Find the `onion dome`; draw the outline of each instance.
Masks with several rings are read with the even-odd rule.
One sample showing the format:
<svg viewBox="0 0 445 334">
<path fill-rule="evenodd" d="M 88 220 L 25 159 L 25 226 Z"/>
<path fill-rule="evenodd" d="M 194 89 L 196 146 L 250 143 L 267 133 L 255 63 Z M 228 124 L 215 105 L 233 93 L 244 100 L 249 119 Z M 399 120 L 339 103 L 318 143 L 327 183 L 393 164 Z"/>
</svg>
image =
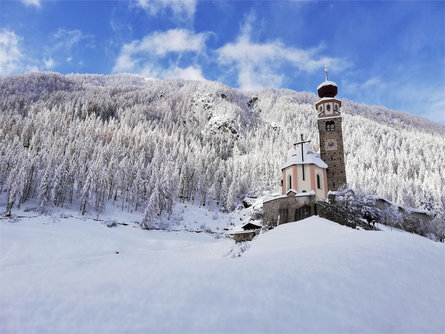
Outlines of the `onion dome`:
<svg viewBox="0 0 445 334">
<path fill-rule="evenodd" d="M 331 81 L 328 81 L 328 71 L 326 66 L 325 69 L 326 81 L 321 84 L 317 87 L 318 94 L 320 98 L 328 97 L 332 97 L 332 98 L 336 96 L 338 91 L 338 88 L 336 83 Z"/>
<path fill-rule="evenodd" d="M 317 87 L 318 95 L 320 98 L 329 97 L 334 97 L 337 95 L 338 89 L 337 85 L 335 82 L 329 81 L 325 81 Z"/>
</svg>

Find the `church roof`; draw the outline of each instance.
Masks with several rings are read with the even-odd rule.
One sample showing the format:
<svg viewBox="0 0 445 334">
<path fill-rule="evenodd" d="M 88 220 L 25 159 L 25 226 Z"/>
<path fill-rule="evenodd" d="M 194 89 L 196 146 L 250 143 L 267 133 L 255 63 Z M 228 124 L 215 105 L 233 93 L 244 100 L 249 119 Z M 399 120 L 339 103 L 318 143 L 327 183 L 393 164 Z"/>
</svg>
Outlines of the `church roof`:
<svg viewBox="0 0 445 334">
<path fill-rule="evenodd" d="M 317 88 L 318 91 L 321 87 L 326 86 L 333 86 L 338 87 L 336 83 L 332 81 L 325 81 L 321 83 Z"/>
<path fill-rule="evenodd" d="M 336 96 L 338 91 L 338 87 L 336 83 L 331 81 L 327 81 L 327 80 L 321 84 L 317 87 L 318 94 L 320 98 L 327 97 L 334 97 Z"/>
<path fill-rule="evenodd" d="M 314 164 L 321 168 L 328 168 L 328 165 L 320 158 L 319 154 L 314 153 L 306 144 L 303 144 L 303 153 L 304 161 L 303 161 L 301 153 L 301 147 L 299 146 L 296 148 L 296 152 L 290 157 L 288 159 L 281 167 L 281 169 L 283 169 L 293 165 L 310 164 Z"/>
</svg>

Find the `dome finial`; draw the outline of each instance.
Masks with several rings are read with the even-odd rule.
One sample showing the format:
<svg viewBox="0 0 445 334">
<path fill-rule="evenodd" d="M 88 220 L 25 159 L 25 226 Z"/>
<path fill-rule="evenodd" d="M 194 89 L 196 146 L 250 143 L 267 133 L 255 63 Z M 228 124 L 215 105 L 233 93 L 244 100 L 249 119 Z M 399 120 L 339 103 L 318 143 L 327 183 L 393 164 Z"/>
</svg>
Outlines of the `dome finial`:
<svg viewBox="0 0 445 334">
<path fill-rule="evenodd" d="M 325 65 L 325 71 L 326 81 L 328 81 L 328 72 L 327 65 Z"/>
</svg>

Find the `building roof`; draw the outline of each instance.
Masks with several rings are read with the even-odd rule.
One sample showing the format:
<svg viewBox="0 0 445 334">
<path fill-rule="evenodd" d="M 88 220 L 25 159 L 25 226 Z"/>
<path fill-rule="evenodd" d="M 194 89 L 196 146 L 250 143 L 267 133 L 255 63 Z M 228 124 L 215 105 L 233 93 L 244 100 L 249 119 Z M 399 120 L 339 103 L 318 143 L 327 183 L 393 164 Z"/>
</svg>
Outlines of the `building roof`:
<svg viewBox="0 0 445 334">
<path fill-rule="evenodd" d="M 314 191 L 312 190 L 308 192 L 300 193 L 293 189 L 289 189 L 291 190 L 287 191 L 286 195 L 282 195 L 273 197 L 267 198 L 263 200 L 263 204 L 267 202 L 268 202 L 289 197 L 289 193 L 291 192 L 295 194 L 295 197 L 309 197 L 314 196 L 316 195 Z"/>
<path fill-rule="evenodd" d="M 263 227 L 260 224 L 251 222 L 248 222 L 240 227 L 244 230 L 246 230 L 257 229 Z"/>
<path fill-rule="evenodd" d="M 336 82 L 328 81 L 327 80 L 321 84 L 317 87 L 318 94 L 320 98 L 327 97 L 334 97 L 337 95 L 338 89 Z"/>
<path fill-rule="evenodd" d="M 324 97 L 322 98 L 321 98 L 315 103 L 318 104 L 321 102 L 335 100 L 341 103 L 341 101 L 335 97 Z"/>
<path fill-rule="evenodd" d="M 312 164 L 314 164 L 321 168 L 328 168 L 328 165 L 320 158 L 319 154 L 314 153 L 306 144 L 303 144 L 303 155 L 304 159 L 302 159 L 301 151 L 301 147 L 299 145 L 296 149 L 296 152 L 290 157 L 288 159 L 281 167 L 281 169 L 283 169 L 293 165 Z"/>
<path fill-rule="evenodd" d="M 291 192 L 295 194 L 294 196 L 297 197 L 314 196 L 315 196 L 315 192 L 312 190 L 308 192 L 305 192 L 299 193 L 294 189 L 290 189 L 286 192 L 286 196 L 289 196 L 290 191 Z"/>
<path fill-rule="evenodd" d="M 337 87 L 337 84 L 335 82 L 331 81 L 325 81 L 321 83 L 317 88 L 317 90 L 324 86 L 333 86 Z"/>
</svg>

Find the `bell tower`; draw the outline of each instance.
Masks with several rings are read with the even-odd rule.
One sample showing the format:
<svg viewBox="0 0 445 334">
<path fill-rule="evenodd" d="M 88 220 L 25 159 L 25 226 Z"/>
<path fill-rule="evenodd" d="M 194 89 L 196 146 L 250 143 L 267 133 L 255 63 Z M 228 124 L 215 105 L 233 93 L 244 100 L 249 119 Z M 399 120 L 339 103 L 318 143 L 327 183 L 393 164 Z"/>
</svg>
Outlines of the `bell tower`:
<svg viewBox="0 0 445 334">
<path fill-rule="evenodd" d="M 336 83 L 328 80 L 328 71 L 325 67 L 326 80 L 317 87 L 318 95 L 320 99 L 315 105 L 318 115 L 318 124 L 321 159 L 328 165 L 327 176 L 328 189 L 334 191 L 346 184 L 345 161 L 344 154 L 342 130 L 342 117 L 340 111 L 341 105 L 341 101 L 335 98 L 337 94 L 338 88 Z"/>
</svg>

